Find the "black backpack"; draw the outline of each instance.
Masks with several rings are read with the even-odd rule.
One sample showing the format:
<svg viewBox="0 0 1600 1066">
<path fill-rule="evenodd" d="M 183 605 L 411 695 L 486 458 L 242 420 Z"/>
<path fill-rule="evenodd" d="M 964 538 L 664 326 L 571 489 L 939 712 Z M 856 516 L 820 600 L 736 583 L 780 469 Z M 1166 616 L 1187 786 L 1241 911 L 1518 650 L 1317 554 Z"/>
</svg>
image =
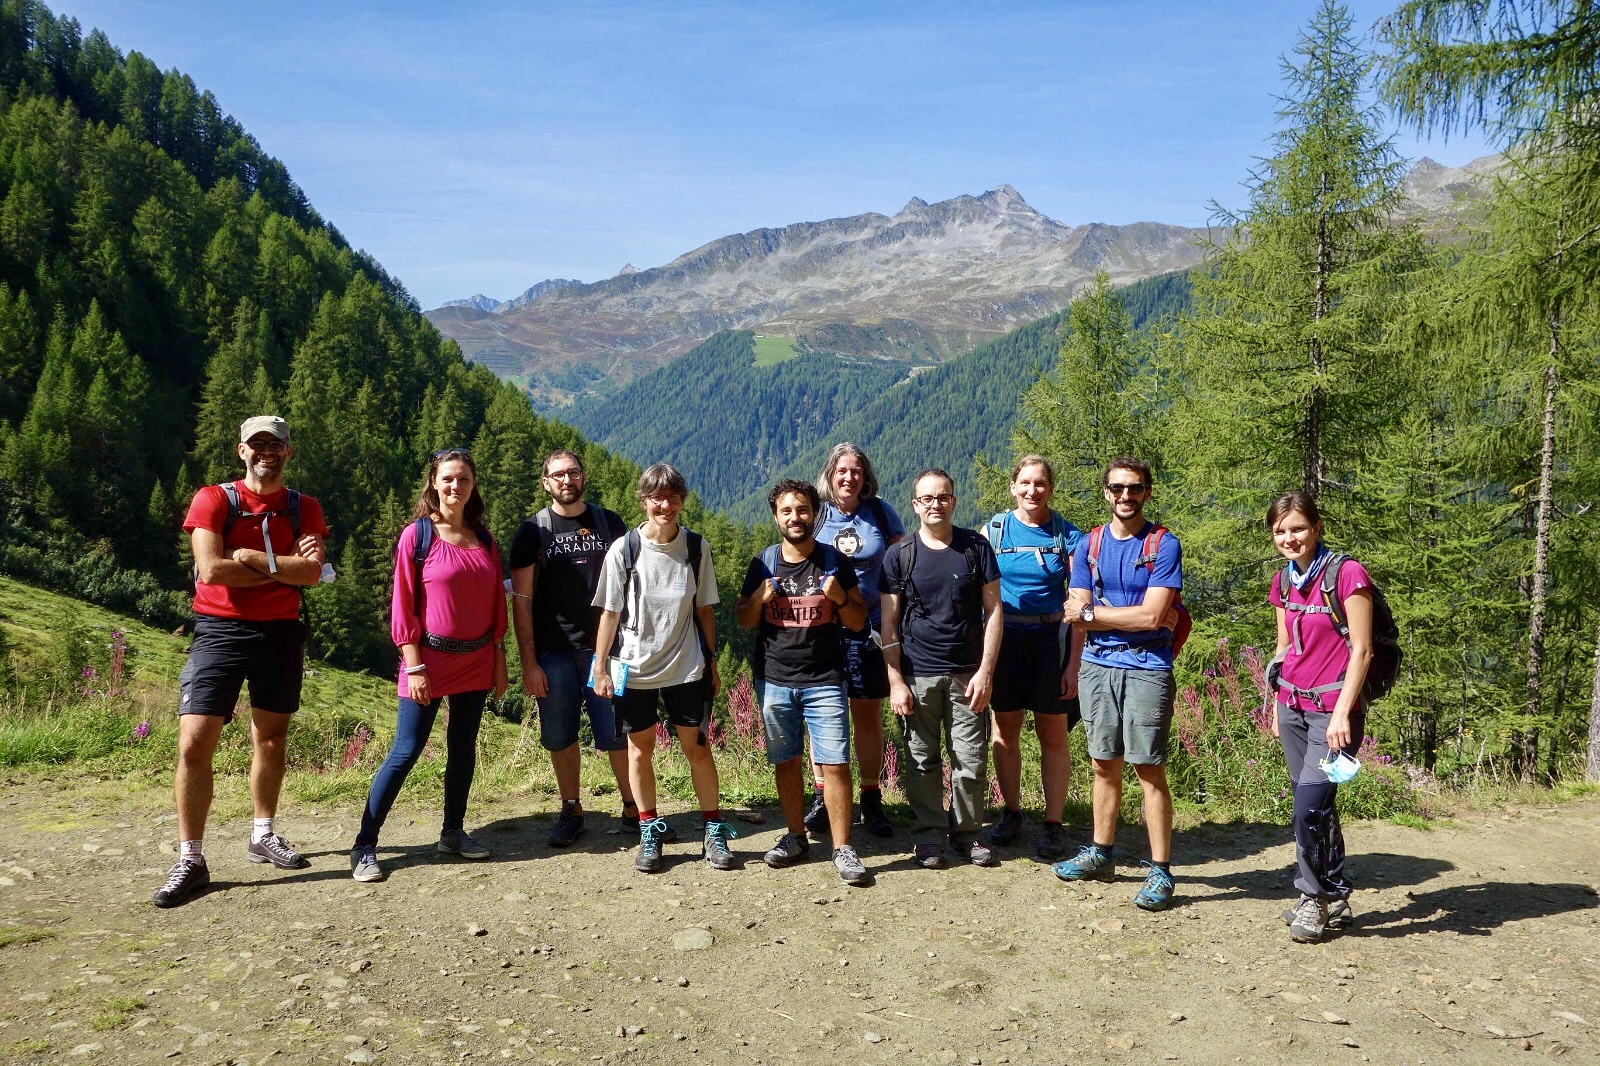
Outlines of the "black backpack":
<svg viewBox="0 0 1600 1066">
<path fill-rule="evenodd" d="M 221 533 L 224 542 L 234 524 L 241 519 L 261 519 L 264 523 L 274 516 L 282 515 L 289 520 L 293 541 L 297 546 L 301 533 L 301 495 L 297 490 L 288 489 L 284 508 L 281 512 L 271 510 L 257 513 L 245 512 L 242 506 L 242 501 L 235 482 L 229 481 L 217 485 L 224 493 L 228 508 Z M 265 527 L 263 531 L 264 546 L 271 551 L 271 547 Z M 198 581 L 199 577 L 198 566 L 192 569 L 193 580 Z M 305 589 L 292 585 L 302 596 Z"/>
<path fill-rule="evenodd" d="M 911 579 L 914 569 L 920 538 L 918 531 L 912 531 L 891 549 L 899 552 L 899 574 L 895 591 L 901 602 L 900 624 L 903 636 L 905 626 L 915 610 L 925 610 Z M 968 586 L 966 607 L 982 610 L 983 568 L 978 535 L 973 534 L 960 549 L 968 565 L 968 575 L 977 579 Z M 960 536 L 966 531 L 959 531 L 955 535 Z"/>
<path fill-rule="evenodd" d="M 1372 640 L 1372 656 L 1363 687 L 1363 697 L 1369 702 L 1383 697 L 1392 690 L 1398 679 L 1403 658 L 1398 629 L 1392 609 L 1380 587 L 1374 582 L 1368 586 L 1373 599 Z M 1347 554 L 1335 554 L 1324 567 L 1318 586 L 1323 604 L 1319 606 L 1292 603 L 1289 594 L 1291 586 L 1287 564 L 1281 571 L 1278 582 L 1279 593 L 1287 609 L 1304 613 L 1327 613 L 1337 631 L 1349 647 L 1349 627 L 1345 610 L 1337 592 L 1339 574 L 1343 563 L 1352 558 Z M 1343 673 L 1338 680 L 1342 688 Z"/>
<path fill-rule="evenodd" d="M 620 519 L 607 509 L 590 504 L 588 510 L 595 520 L 595 529 L 607 546 L 624 536 L 626 531 Z M 534 514 L 533 521 L 539 532 L 536 541 L 536 562 L 541 571 L 546 564 L 546 553 L 549 543 L 554 541 L 555 534 L 550 510 L 545 508 Z"/>
</svg>

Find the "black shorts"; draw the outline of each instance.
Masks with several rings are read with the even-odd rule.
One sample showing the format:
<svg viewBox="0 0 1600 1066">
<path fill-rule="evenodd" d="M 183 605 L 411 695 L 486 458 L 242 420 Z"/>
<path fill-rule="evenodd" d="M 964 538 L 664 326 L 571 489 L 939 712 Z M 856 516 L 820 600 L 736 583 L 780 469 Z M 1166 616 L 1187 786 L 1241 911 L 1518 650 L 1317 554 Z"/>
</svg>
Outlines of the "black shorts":
<svg viewBox="0 0 1600 1066">
<path fill-rule="evenodd" d="M 242 686 L 247 682 L 250 707 L 289 715 L 299 710 L 306 629 L 300 620 L 253 621 L 197 615 L 194 636 L 179 680 L 180 696 L 179 714 L 213 715 L 231 722 Z"/>
<path fill-rule="evenodd" d="M 612 700 L 615 713 L 629 733 L 653 729 L 661 721 L 660 714 L 663 710 L 667 723 L 673 727 L 704 728 L 708 726 L 707 680 L 702 679 L 658 689 L 640 689 L 630 688 Z"/>
<path fill-rule="evenodd" d="M 844 650 L 847 684 L 847 694 L 850 699 L 864 699 L 881 700 L 889 696 L 889 681 L 881 648 L 869 631 L 854 633 L 846 629 L 840 634 Z"/>
<path fill-rule="evenodd" d="M 1069 718 L 1069 729 L 1080 719 L 1077 697 L 1065 698 L 1060 695 L 1063 664 L 1058 624 L 1005 625 L 995 676 L 991 706 L 994 711 L 1003 713 L 1030 710 L 1036 714 L 1066 714 Z"/>
</svg>

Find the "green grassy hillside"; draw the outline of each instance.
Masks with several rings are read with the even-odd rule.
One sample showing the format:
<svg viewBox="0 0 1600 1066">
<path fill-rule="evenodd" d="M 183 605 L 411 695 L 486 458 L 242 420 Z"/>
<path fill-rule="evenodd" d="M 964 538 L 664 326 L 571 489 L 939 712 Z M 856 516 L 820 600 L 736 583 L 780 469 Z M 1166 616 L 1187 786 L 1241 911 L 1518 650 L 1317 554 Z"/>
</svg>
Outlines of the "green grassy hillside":
<svg viewBox="0 0 1600 1066">
<path fill-rule="evenodd" d="M 614 396 L 580 403 L 570 414 L 573 424 L 600 443 L 640 463 L 668 460 L 682 469 L 690 485 L 711 507 L 725 507 L 767 481 L 774 471 L 823 439 L 841 418 L 869 403 L 908 372 L 904 363 L 800 351 L 781 338 L 757 338 L 749 331 L 719 332 L 676 361 L 633 382 Z"/>
<path fill-rule="evenodd" d="M 997 461 L 1008 455 L 1021 395 L 1038 375 L 1050 371 L 1058 357 L 1065 311 L 1035 322 L 883 391 L 818 435 L 817 443 L 770 474 L 769 480 L 785 476 L 815 478 L 833 442 L 853 440 L 869 454 L 881 479 L 880 493 L 906 518 L 910 511 L 911 478 L 927 466 L 943 466 L 955 477 L 961 505 L 956 519 L 970 525 L 979 519 L 972 468 L 974 456 L 982 453 Z M 1120 291 L 1136 329 L 1188 308 L 1190 299 L 1189 274 L 1177 273 L 1139 281 Z M 752 484 L 746 496 L 730 507 L 731 516 L 753 522 L 766 516 L 765 483 Z"/>
</svg>

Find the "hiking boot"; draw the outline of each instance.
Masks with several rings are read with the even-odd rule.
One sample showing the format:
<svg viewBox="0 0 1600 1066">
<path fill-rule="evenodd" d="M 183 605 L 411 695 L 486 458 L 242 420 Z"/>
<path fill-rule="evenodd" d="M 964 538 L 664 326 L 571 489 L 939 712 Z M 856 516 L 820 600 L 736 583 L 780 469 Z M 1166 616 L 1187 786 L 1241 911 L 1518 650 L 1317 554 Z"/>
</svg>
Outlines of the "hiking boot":
<svg viewBox="0 0 1600 1066">
<path fill-rule="evenodd" d="M 635 869 L 641 872 L 658 872 L 662 865 L 662 845 L 665 840 L 667 824 L 664 819 L 657 818 L 643 824 L 640 828 L 640 844 L 635 857 Z"/>
<path fill-rule="evenodd" d="M 703 853 L 709 865 L 718 870 L 732 870 L 737 868 L 737 862 L 728 845 L 729 838 L 737 836 L 737 832 L 728 822 L 720 820 L 706 822 L 703 844 Z"/>
<path fill-rule="evenodd" d="M 350 863 L 353 879 L 359 882 L 379 882 L 385 879 L 385 873 L 377 861 L 375 846 L 358 844 L 352 848 L 350 855 Z"/>
<path fill-rule="evenodd" d="M 1060 822 L 1047 822 L 1042 826 L 1033 843 L 1034 855 L 1046 861 L 1055 861 L 1065 857 L 1068 844 L 1066 831 Z"/>
<path fill-rule="evenodd" d="M 1142 887 L 1133 895 L 1133 900 L 1137 906 L 1144 910 L 1157 911 L 1166 909 L 1170 904 L 1174 889 L 1174 881 L 1170 873 L 1147 861 L 1141 861 L 1140 865 L 1146 867 L 1148 871 Z"/>
<path fill-rule="evenodd" d="M 820 789 L 814 792 L 811 805 L 804 816 L 803 824 L 809 832 L 820 835 L 832 833 L 827 810 L 824 800 L 824 794 Z"/>
<path fill-rule="evenodd" d="M 1315 897 L 1303 896 L 1293 910 L 1293 919 L 1288 926 L 1291 940 L 1302 943 L 1315 943 L 1321 940 L 1328 925 L 1329 909 L 1325 902 Z"/>
<path fill-rule="evenodd" d="M 984 867 L 991 867 L 999 864 L 991 848 L 975 835 L 967 845 L 966 850 L 969 860 L 973 865 Z"/>
<path fill-rule="evenodd" d="M 564 803 L 555 826 L 551 830 L 548 839 L 549 847 L 561 848 L 571 846 L 584 830 L 584 815 L 575 803 L 570 805 Z"/>
<path fill-rule="evenodd" d="M 1055 863 L 1052 867 L 1053 873 L 1059 878 L 1066 881 L 1085 881 L 1089 880 L 1111 882 L 1115 880 L 1114 857 L 1110 854 L 1101 855 L 1092 845 L 1084 845 L 1074 857 Z"/>
<path fill-rule="evenodd" d="M 833 863 L 841 879 L 848 885 L 859 886 L 870 884 L 873 876 L 862 863 L 853 847 L 845 844 L 834 850 Z"/>
<path fill-rule="evenodd" d="M 915 863 L 926 869 L 943 869 L 946 864 L 944 843 L 940 842 L 919 842 L 914 845 L 913 856 Z"/>
<path fill-rule="evenodd" d="M 280 869 L 297 869 L 310 865 L 302 854 L 294 850 L 281 835 L 273 833 L 259 841 L 252 841 L 247 847 L 247 858 L 254 863 L 270 863 Z"/>
<path fill-rule="evenodd" d="M 618 832 L 627 835 L 640 836 L 640 821 L 636 807 L 631 815 L 625 811 L 618 816 Z M 659 819 L 665 827 L 663 839 L 663 843 L 675 843 L 679 839 L 677 829 L 663 819 Z"/>
<path fill-rule="evenodd" d="M 210 882 L 208 866 L 203 858 L 182 858 L 170 869 L 162 886 L 156 890 L 151 899 L 155 906 L 165 908 L 177 906 L 185 902 L 190 898 L 201 893 L 208 887 Z"/>
<path fill-rule="evenodd" d="M 804 834 L 791 832 L 784 834 L 773 848 L 766 852 L 764 860 L 769 867 L 780 868 L 795 864 L 808 854 L 809 844 Z"/>
<path fill-rule="evenodd" d="M 1350 927 L 1353 923 L 1353 913 L 1348 900 L 1334 899 L 1326 902 L 1327 910 L 1326 929 L 1340 930 Z M 1286 925 L 1293 925 L 1298 914 L 1298 904 L 1283 911 L 1281 917 Z M 1302 900 L 1308 897 L 1302 896 Z"/>
<path fill-rule="evenodd" d="M 863 790 L 860 795 L 860 815 L 856 823 L 865 827 L 869 834 L 882 838 L 891 838 L 894 834 L 894 825 L 883 809 L 881 790 Z"/>
<path fill-rule="evenodd" d="M 475 860 L 487 859 L 492 855 L 491 851 L 474 840 L 463 829 L 442 833 L 436 845 L 436 850 L 440 853 L 457 855 L 461 858 Z"/>
<path fill-rule="evenodd" d="M 997 846 L 1011 846 L 1020 833 L 1023 823 L 1023 817 L 1020 811 L 1005 808 L 1002 812 L 998 820 L 991 828 L 989 834 L 990 842 Z"/>
</svg>

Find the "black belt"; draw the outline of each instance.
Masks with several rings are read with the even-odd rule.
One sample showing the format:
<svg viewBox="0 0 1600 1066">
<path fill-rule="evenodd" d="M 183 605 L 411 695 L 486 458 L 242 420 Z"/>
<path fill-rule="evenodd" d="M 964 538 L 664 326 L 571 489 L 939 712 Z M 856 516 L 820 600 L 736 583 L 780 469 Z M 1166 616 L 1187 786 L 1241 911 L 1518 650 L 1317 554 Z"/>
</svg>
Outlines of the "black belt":
<svg viewBox="0 0 1600 1066">
<path fill-rule="evenodd" d="M 1005 625 L 1035 625 L 1059 623 L 1064 620 L 1064 612 L 1054 612 L 1046 614 L 1021 614 L 1005 613 L 1003 617 Z"/>
<path fill-rule="evenodd" d="M 449 638 L 426 632 L 423 633 L 421 643 L 428 648 L 454 654 L 465 654 L 475 652 L 487 646 L 492 641 L 492 631 L 474 640 L 465 641 Z"/>
</svg>

